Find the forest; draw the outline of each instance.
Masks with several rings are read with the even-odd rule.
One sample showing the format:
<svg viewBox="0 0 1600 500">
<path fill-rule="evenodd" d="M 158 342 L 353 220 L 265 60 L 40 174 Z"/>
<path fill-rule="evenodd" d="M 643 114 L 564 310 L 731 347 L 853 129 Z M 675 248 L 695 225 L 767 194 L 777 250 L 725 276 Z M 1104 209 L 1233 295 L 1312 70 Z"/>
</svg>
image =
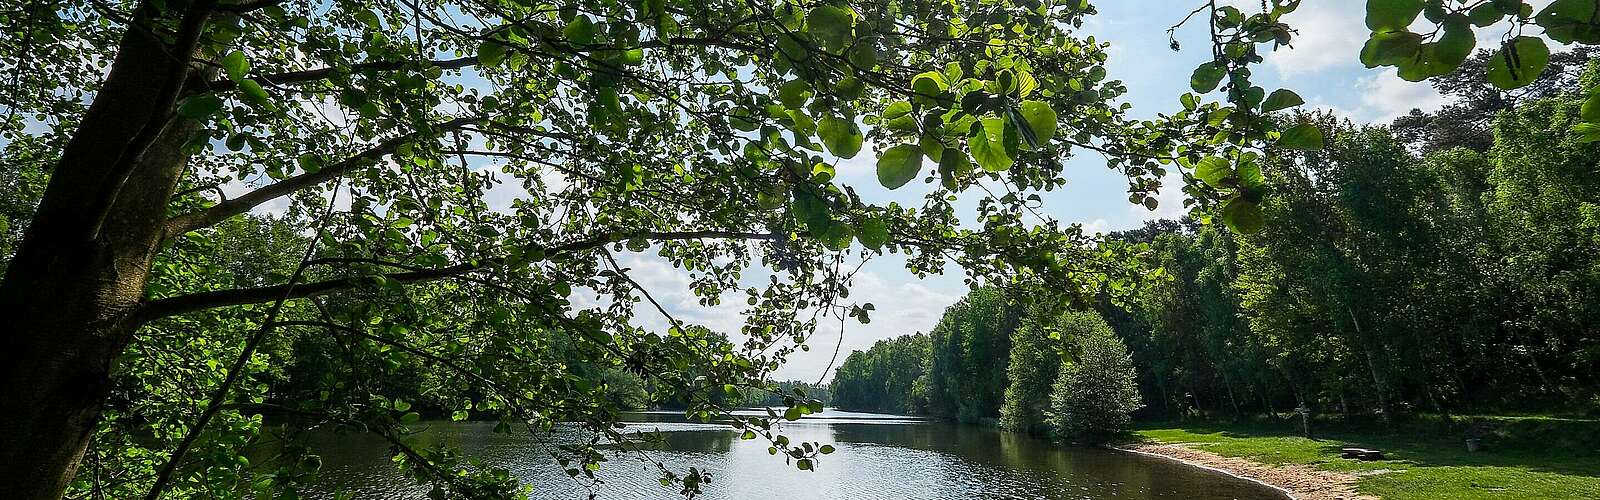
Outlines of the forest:
<svg viewBox="0 0 1600 500">
<path fill-rule="evenodd" d="M 1483 412 L 1583 418 L 1596 412 L 1600 317 L 1600 148 L 1600 1 L 1374 0 L 1334 21 L 1315 10 L 1351 2 L 1183 0 L 1180 8 L 1075 0 L 30 0 L 0 2 L 0 417 L 0 499 L 470 498 L 763 495 L 731 487 L 782 484 L 785 495 L 838 486 L 835 496 L 903 497 L 912 479 L 956 497 L 1065 495 L 1075 486 L 1181 492 L 1190 479 L 1272 499 L 1277 494 L 1197 469 L 1161 468 L 1134 455 L 1059 445 L 1124 440 L 1139 422 L 1310 413 L 1385 423 Z M 1329 35 L 1357 35 L 1339 55 L 1349 77 L 1434 86 L 1450 104 L 1381 126 L 1352 122 L 1271 67 Z M 918 311 L 877 278 L 891 271 L 902 278 L 959 287 L 941 321 L 859 353 L 841 352 L 848 332 L 881 327 Z M 1133 230 L 1101 232 L 1054 211 L 1053 202 L 1179 214 Z M 1579 495 L 1600 491 L 1587 454 L 1567 468 L 1504 455 L 1535 485 L 1560 474 Z M 1018 490 L 1075 478 L 1063 464 L 1103 464 L 1102 475 L 1045 492 Z M 905 415 L 862 433 L 864 415 L 829 419 L 830 407 Z M 974 475 L 996 453 L 1046 464 Z M 814 480 L 833 465 L 876 489 Z M 821 357 L 820 379 L 784 370 Z M 1304 437 L 1305 458 L 1337 446 Z M 981 481 L 1045 472 L 1004 484 Z"/>
<path fill-rule="evenodd" d="M 1326 150 L 1273 156 L 1263 170 L 1272 195 L 1264 205 L 1265 230 L 1245 236 L 1195 219 L 1153 221 L 1143 228 L 1106 234 L 1107 245 L 1136 245 L 1160 279 L 1123 301 L 1103 297 L 1082 305 L 1081 319 L 1053 320 L 995 289 L 975 291 L 949 310 L 933 331 L 892 339 L 849 355 L 832 382 L 836 406 L 873 411 L 920 414 L 1036 431 L 1042 403 L 1074 338 L 1108 326 L 1132 356 L 1142 407 L 1136 414 L 1147 419 L 1288 417 L 1300 409 L 1342 418 L 1387 421 L 1414 415 L 1537 413 L 1600 415 L 1600 335 L 1600 181 L 1594 174 L 1595 148 L 1548 131 L 1566 129 L 1584 113 L 1586 96 L 1571 89 L 1592 87 L 1599 76 L 1592 49 L 1563 53 L 1537 83 L 1514 93 L 1496 89 L 1476 71 L 1492 56 L 1484 53 L 1433 84 L 1459 100 L 1438 112 L 1409 114 L 1386 126 L 1358 126 L 1329 115 L 1317 117 L 1330 132 Z"/>
</svg>

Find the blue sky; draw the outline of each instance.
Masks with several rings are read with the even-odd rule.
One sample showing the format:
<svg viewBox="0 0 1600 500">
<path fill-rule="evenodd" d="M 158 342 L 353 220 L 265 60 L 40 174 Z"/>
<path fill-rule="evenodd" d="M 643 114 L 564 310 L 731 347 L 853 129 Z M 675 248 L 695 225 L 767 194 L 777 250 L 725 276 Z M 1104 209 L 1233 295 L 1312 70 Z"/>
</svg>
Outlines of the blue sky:
<svg viewBox="0 0 1600 500">
<path fill-rule="evenodd" d="M 1392 70 L 1368 70 L 1358 62 L 1359 51 L 1369 33 L 1363 22 L 1364 2 L 1357 0 L 1307 0 L 1299 10 L 1285 18 L 1301 32 L 1293 47 L 1272 54 L 1256 72 L 1258 83 L 1268 89 L 1289 88 L 1301 94 L 1312 108 L 1327 109 L 1358 122 L 1386 122 L 1415 108 L 1435 110 L 1445 102 L 1430 86 L 1402 81 Z M 1179 109 L 1177 97 L 1188 90 L 1188 78 L 1194 67 L 1210 58 L 1203 25 L 1198 24 L 1177 33 L 1184 49 L 1176 53 L 1169 48 L 1166 29 L 1198 4 L 1198 0 L 1095 1 L 1101 12 L 1084 25 L 1083 33 L 1111 43 L 1109 68 L 1110 78 L 1121 79 L 1130 91 L 1125 97 L 1139 118 Z M 870 261 L 854 285 L 851 299 L 875 303 L 878 311 L 869 325 L 846 322 L 839 361 L 852 350 L 866 349 L 879 339 L 931 330 L 944 310 L 968 290 L 958 269 L 946 276 L 917 279 L 901 267 L 903 260 L 891 256 Z M 1176 189 L 1163 190 L 1160 208 L 1154 212 L 1127 202 L 1126 178 L 1106 168 L 1102 157 L 1089 152 L 1068 160 L 1068 188 L 1045 195 L 1044 214 L 1062 221 L 1082 223 L 1089 231 L 1111 231 L 1136 227 L 1148 219 L 1177 217 L 1183 213 L 1181 193 Z M 866 200 L 913 202 L 927 191 L 916 182 L 891 193 L 877 185 L 870 155 L 861 155 L 838 168 L 841 181 L 854 185 Z M 811 343 L 813 351 L 796 355 L 775 377 L 814 380 L 825 375 L 835 343 L 841 340 L 838 324 L 825 325 Z M 739 323 L 737 317 L 720 317 L 734 310 L 694 315 L 727 332 Z M 1177 187 L 1182 182 L 1172 177 L 1164 185 Z M 638 258 L 637 265 L 649 266 L 649 258 Z M 640 320 L 647 323 L 655 321 L 642 315 Z"/>
<path fill-rule="evenodd" d="M 1269 90 L 1291 88 L 1304 97 L 1309 107 L 1327 109 L 1358 122 L 1385 122 L 1414 108 L 1436 110 L 1445 101 L 1426 84 L 1412 84 L 1397 78 L 1393 70 L 1367 70 L 1356 60 L 1368 33 L 1363 22 L 1364 2 L 1359 0 L 1308 0 L 1285 20 L 1300 31 L 1293 47 L 1269 54 L 1266 63 L 1256 70 L 1256 82 Z M 1111 43 L 1109 77 L 1123 81 L 1130 92 L 1123 99 L 1133 105 L 1134 116 L 1147 117 L 1179 108 L 1178 97 L 1187 90 L 1191 70 L 1210 57 L 1203 24 L 1193 25 L 1178 32 L 1184 51 L 1169 50 L 1166 28 L 1183 18 L 1200 0 L 1097 0 L 1101 14 L 1091 17 L 1079 34 Z M 871 324 L 824 322 L 811 342 L 812 351 L 798 353 L 774 376 L 776 379 L 818 380 L 829 377 L 830 361 L 841 361 L 851 351 L 869 348 L 874 341 L 933 329 L 944 309 L 965 294 L 964 274 L 953 266 L 947 275 L 919 279 L 903 269 L 904 259 L 896 255 L 877 257 L 865 266 L 852 283 L 851 301 L 870 302 L 877 306 Z M 1181 193 L 1176 188 L 1161 193 L 1161 207 L 1154 212 L 1127 202 L 1126 179 L 1105 167 L 1104 158 L 1089 151 L 1067 160 L 1069 186 L 1044 195 L 1044 215 L 1069 223 L 1081 223 L 1091 233 L 1139 227 L 1146 220 L 1183 215 Z M 723 305 L 707 309 L 689 291 L 690 276 L 649 252 L 617 256 L 623 266 L 679 319 L 723 332 L 737 332 L 742 323 L 743 295 L 729 296 Z M 869 203 L 885 204 L 894 201 L 920 207 L 928 186 L 914 182 L 893 192 L 882 188 L 875 178 L 874 155 L 864 153 L 836 168 L 840 182 L 851 185 Z M 501 187 L 489 192 L 491 206 L 509 206 L 511 198 L 527 195 L 516 186 L 516 180 L 501 175 Z M 657 331 L 665 331 L 668 321 L 651 308 L 638 308 L 637 324 Z M 602 300 L 589 290 L 575 290 L 573 299 L 579 305 L 597 305 Z M 746 281 L 754 286 L 768 278 L 762 269 L 745 272 Z M 976 194 L 968 194 L 961 204 L 970 218 Z M 1248 11 L 1256 0 L 1224 0 Z M 259 208 L 264 212 L 283 210 L 283 201 Z M 836 342 L 841 346 L 838 360 L 831 359 Z M 1164 185 L 1177 186 L 1182 182 L 1173 176 Z M 243 183 L 229 186 L 233 191 L 247 188 Z M 1487 42 L 1498 36 L 1484 33 Z M 1549 1 L 1533 1 L 1540 8 Z"/>
</svg>

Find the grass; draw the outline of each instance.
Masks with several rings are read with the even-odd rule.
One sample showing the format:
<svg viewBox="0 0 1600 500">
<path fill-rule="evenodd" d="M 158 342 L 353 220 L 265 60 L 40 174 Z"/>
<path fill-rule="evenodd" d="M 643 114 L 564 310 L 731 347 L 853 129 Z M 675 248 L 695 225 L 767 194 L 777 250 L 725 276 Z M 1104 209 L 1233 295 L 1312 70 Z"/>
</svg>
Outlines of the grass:
<svg viewBox="0 0 1600 500">
<path fill-rule="evenodd" d="M 1287 423 L 1256 422 L 1232 424 L 1186 422 L 1144 425 L 1134 431 L 1141 439 L 1166 443 L 1194 443 L 1198 449 L 1269 464 L 1299 464 L 1359 474 L 1358 490 L 1388 500 L 1431 499 L 1600 499 L 1600 421 L 1562 418 L 1477 416 L 1448 422 L 1428 417 L 1388 428 L 1320 422 L 1315 425 L 1317 440 L 1299 437 L 1295 427 Z M 1370 462 L 1339 459 L 1340 448 L 1347 445 L 1384 450 L 1387 460 Z M 1464 439 L 1471 431 L 1482 437 L 1486 449 L 1467 453 Z"/>
</svg>

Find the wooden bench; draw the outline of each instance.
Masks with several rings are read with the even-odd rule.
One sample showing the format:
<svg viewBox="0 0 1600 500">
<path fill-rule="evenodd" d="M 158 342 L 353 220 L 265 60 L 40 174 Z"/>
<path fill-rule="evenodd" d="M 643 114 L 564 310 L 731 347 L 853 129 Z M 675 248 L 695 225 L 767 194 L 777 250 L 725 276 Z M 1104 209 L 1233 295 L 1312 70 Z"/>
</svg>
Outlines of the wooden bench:
<svg viewBox="0 0 1600 500">
<path fill-rule="evenodd" d="M 1347 459 L 1354 459 L 1364 461 L 1371 461 L 1384 460 L 1383 451 L 1370 449 L 1350 447 L 1343 447 L 1341 457 Z"/>
</svg>

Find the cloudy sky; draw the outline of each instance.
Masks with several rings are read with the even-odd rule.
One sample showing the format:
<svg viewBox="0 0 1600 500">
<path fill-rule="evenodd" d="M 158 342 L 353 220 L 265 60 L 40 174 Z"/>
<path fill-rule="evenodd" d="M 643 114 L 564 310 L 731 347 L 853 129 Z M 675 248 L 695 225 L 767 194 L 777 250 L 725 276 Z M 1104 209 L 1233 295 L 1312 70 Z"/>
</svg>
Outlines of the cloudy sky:
<svg viewBox="0 0 1600 500">
<path fill-rule="evenodd" d="M 1367 70 L 1356 60 L 1368 33 L 1363 20 L 1365 2 L 1358 0 L 1308 0 L 1285 20 L 1300 31 L 1292 48 L 1269 54 L 1255 81 L 1269 91 L 1284 87 L 1295 90 L 1314 108 L 1326 109 L 1361 123 L 1386 122 L 1413 109 L 1436 110 L 1445 101 L 1427 84 L 1414 84 L 1398 79 L 1393 69 Z M 1202 0 L 1097 0 L 1101 13 L 1084 26 L 1082 35 L 1111 43 L 1110 76 L 1125 83 L 1135 116 L 1145 117 L 1178 109 L 1178 96 L 1187 91 L 1190 72 L 1209 57 L 1204 25 L 1198 23 L 1177 33 L 1185 50 L 1174 52 L 1169 47 L 1166 30 Z M 790 364 L 773 375 L 778 379 L 816 380 L 830 378 L 835 343 L 840 345 L 839 363 L 852 350 L 863 350 L 882 339 L 931 330 L 944 310 L 967 292 L 960 269 L 951 269 L 948 275 L 919 279 L 904 270 L 904 259 L 893 255 L 873 259 L 853 281 L 850 300 L 877 306 L 870 325 L 846 321 L 842 333 L 838 322 L 826 322 L 810 343 L 813 350 L 792 356 Z M 1152 211 L 1126 202 L 1126 179 L 1105 167 L 1103 158 L 1094 153 L 1068 159 L 1068 187 L 1045 195 L 1044 214 L 1060 221 L 1081 223 L 1091 233 L 1139 227 L 1146 220 L 1182 216 L 1181 192 L 1172 188 L 1163 193 L 1159 210 Z M 620 263 L 679 319 L 725 332 L 738 332 L 744 300 L 742 294 L 730 297 L 719 307 L 704 308 L 688 290 L 689 276 L 649 253 L 618 255 Z M 917 207 L 928 188 L 915 182 L 891 193 L 876 182 L 873 154 L 863 154 L 838 166 L 838 180 L 854 187 L 866 201 L 879 204 L 895 201 Z M 512 198 L 526 194 L 502 177 L 502 187 L 490 192 L 491 206 L 509 206 Z M 666 330 L 667 320 L 651 308 L 640 307 L 636 323 L 660 331 Z M 575 290 L 573 300 L 580 305 L 597 303 L 593 291 Z M 752 269 L 745 277 L 753 285 L 767 279 L 767 273 Z M 1249 10 L 1256 0 L 1224 0 Z M 1498 34 L 1480 32 L 1489 46 Z M 281 203 L 261 208 L 266 211 L 282 210 Z M 974 200 L 964 198 L 959 206 L 974 207 Z M 1164 185 L 1182 185 L 1174 175 Z M 1536 8 L 1549 2 L 1534 0 Z"/>
<path fill-rule="evenodd" d="M 1358 62 L 1358 53 L 1368 34 L 1363 21 L 1364 3 L 1358 0 L 1306 0 L 1300 9 L 1285 19 L 1301 31 L 1293 47 L 1272 54 L 1257 72 L 1257 82 L 1269 91 L 1289 87 L 1302 95 L 1311 107 L 1328 109 L 1359 122 L 1386 122 L 1415 108 L 1434 110 L 1445 102 L 1429 85 L 1404 82 L 1391 70 L 1368 70 Z M 1196 4 L 1198 0 L 1102 0 L 1094 2 L 1102 12 L 1085 25 L 1083 33 L 1111 43 L 1110 77 L 1122 80 L 1130 91 L 1126 97 L 1139 117 L 1178 109 L 1177 97 L 1187 90 L 1190 71 L 1209 57 L 1202 24 L 1178 33 L 1184 49 L 1176 53 L 1169 49 L 1166 30 Z M 851 299 L 875 304 L 878 311 L 869 325 L 848 322 L 843 333 L 840 360 L 852 350 L 862 350 L 885 338 L 931 330 L 945 309 L 967 291 L 958 271 L 949 276 L 918 280 L 901 267 L 904 261 L 890 257 L 871 261 L 853 286 Z M 1174 217 L 1182 214 L 1181 194 L 1175 188 L 1161 195 L 1161 207 L 1153 212 L 1126 202 L 1126 180 L 1107 168 L 1099 155 L 1083 154 L 1068 161 L 1069 187 L 1045 196 L 1045 213 L 1061 221 L 1082 223 L 1089 231 L 1110 231 L 1137 227 L 1149 219 Z M 836 342 L 841 340 L 838 324 L 827 326 L 812 342 L 812 352 L 798 354 L 775 378 L 813 380 L 824 377 Z M 876 184 L 870 155 L 862 155 L 838 168 L 842 180 L 855 186 L 868 201 L 913 201 L 925 191 L 915 182 L 892 194 Z M 635 265 L 652 268 L 665 290 L 673 287 L 675 272 L 646 258 L 636 258 Z M 738 323 L 737 310 L 697 316 L 732 330 Z M 682 307 L 693 308 L 694 298 L 680 294 Z M 1164 185 L 1177 186 L 1182 182 L 1171 178 Z M 641 316 L 640 321 L 648 324 L 659 320 Z"/>
</svg>

